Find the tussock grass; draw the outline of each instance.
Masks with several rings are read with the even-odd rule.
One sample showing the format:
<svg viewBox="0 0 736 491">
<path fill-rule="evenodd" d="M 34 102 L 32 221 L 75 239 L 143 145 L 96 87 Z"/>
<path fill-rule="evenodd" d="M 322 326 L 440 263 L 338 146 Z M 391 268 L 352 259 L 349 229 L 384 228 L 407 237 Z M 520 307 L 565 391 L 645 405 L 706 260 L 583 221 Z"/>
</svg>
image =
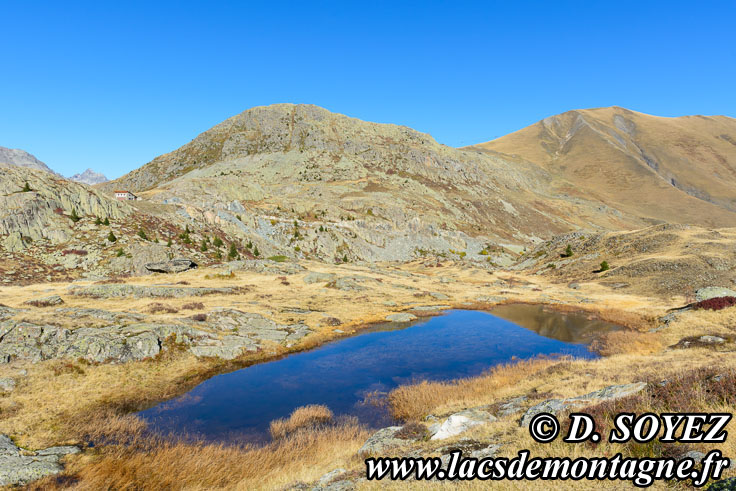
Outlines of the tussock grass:
<svg viewBox="0 0 736 491">
<path fill-rule="evenodd" d="M 401 386 L 391 391 L 388 396 L 390 409 L 394 417 L 405 420 L 418 420 L 430 413 L 437 408 L 450 403 L 470 406 L 477 405 L 491 398 L 499 389 L 512 386 L 525 379 L 532 377 L 560 361 L 542 358 L 536 358 L 498 366 L 493 368 L 483 375 L 475 377 L 446 382 L 435 382 L 423 381 L 416 384 Z"/>
<path fill-rule="evenodd" d="M 331 410 L 327 407 L 323 405 L 308 405 L 302 407 L 296 408 L 289 417 L 275 420 L 270 423 L 270 434 L 274 440 L 281 439 L 299 430 L 322 426 L 332 420 L 334 416 Z"/>
<path fill-rule="evenodd" d="M 272 443 L 260 447 L 251 445 L 237 446 L 165 439 L 157 436 L 147 436 L 141 423 L 133 417 L 113 418 L 99 427 L 94 436 L 103 436 L 109 440 L 110 434 L 121 442 L 105 445 L 95 455 L 70 462 L 63 474 L 36 482 L 35 489 L 65 488 L 82 489 L 275 489 L 296 482 L 311 482 L 333 469 L 350 461 L 370 433 L 350 418 L 333 425 L 299 429 Z"/>
<path fill-rule="evenodd" d="M 613 331 L 602 335 L 591 343 L 591 349 L 603 356 L 610 356 L 618 354 L 639 354 L 644 355 L 654 353 L 660 351 L 663 347 L 662 338 L 655 333 L 645 333 L 633 331 Z"/>
</svg>

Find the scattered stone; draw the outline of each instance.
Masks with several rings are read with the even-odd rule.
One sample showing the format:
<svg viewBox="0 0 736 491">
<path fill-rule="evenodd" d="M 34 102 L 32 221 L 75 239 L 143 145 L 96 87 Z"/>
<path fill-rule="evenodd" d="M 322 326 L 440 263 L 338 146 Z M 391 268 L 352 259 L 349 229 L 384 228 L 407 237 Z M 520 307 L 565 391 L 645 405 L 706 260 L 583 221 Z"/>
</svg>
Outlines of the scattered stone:
<svg viewBox="0 0 736 491">
<path fill-rule="evenodd" d="M 420 306 L 412 307 L 411 309 L 412 311 L 423 312 L 429 312 L 448 309 L 452 307 L 448 305 L 431 305 L 429 306 Z"/>
<path fill-rule="evenodd" d="M 29 300 L 24 303 L 24 305 L 28 305 L 36 307 L 44 307 L 57 306 L 65 303 L 59 295 L 53 295 L 45 297 Z"/>
<path fill-rule="evenodd" d="M 576 290 L 580 289 L 580 284 L 575 282 L 573 282 L 568 284 L 568 288 Z"/>
<path fill-rule="evenodd" d="M 309 272 L 303 279 L 304 283 L 309 284 L 320 283 L 324 283 L 332 281 L 336 279 L 336 275 L 331 273 Z"/>
<path fill-rule="evenodd" d="M 727 288 L 721 287 L 707 287 L 696 290 L 695 295 L 698 302 L 706 300 L 713 298 L 723 297 L 727 296 L 736 297 L 736 291 Z"/>
<path fill-rule="evenodd" d="M 697 463 L 699 463 L 706 455 L 705 453 L 698 451 L 693 450 L 685 453 L 679 456 L 677 460 L 679 462 L 683 460 L 688 458 L 692 459 Z"/>
<path fill-rule="evenodd" d="M 566 410 L 593 404 L 608 400 L 617 399 L 635 394 L 639 392 L 645 388 L 647 384 L 643 382 L 637 382 L 635 383 L 609 386 L 582 396 L 565 399 L 550 399 L 542 402 L 528 409 L 521 419 L 520 426 L 528 426 L 532 418 L 539 413 L 545 413 L 556 414 Z"/>
<path fill-rule="evenodd" d="M 386 320 L 392 322 L 410 322 L 417 319 L 417 316 L 410 313 L 393 313 L 395 314 L 390 314 L 386 316 Z"/>
<path fill-rule="evenodd" d="M 394 307 L 398 305 L 397 302 L 393 301 L 387 301 L 383 302 L 384 307 L 385 306 Z"/>
<path fill-rule="evenodd" d="M 703 343 L 710 344 L 721 344 L 726 342 L 727 341 L 723 338 L 718 336 L 709 335 L 706 335 L 699 337 L 698 340 Z"/>
<path fill-rule="evenodd" d="M 477 409 L 468 409 L 451 415 L 444 423 L 442 423 L 431 436 L 431 440 L 442 440 L 462 433 L 475 426 L 492 422 L 498 419 L 486 411 Z"/>
<path fill-rule="evenodd" d="M 509 400 L 499 405 L 497 413 L 498 416 L 503 417 L 511 415 L 520 412 L 522 409 L 522 404 L 527 400 L 527 396 L 520 396 Z"/>
<path fill-rule="evenodd" d="M 476 302 L 493 304 L 505 302 L 507 299 L 507 297 L 501 296 L 479 296 L 474 299 Z"/>
<path fill-rule="evenodd" d="M 183 258 L 179 258 L 168 261 L 149 263 L 144 265 L 145 269 L 150 272 L 165 273 L 178 273 L 197 268 L 197 264 L 191 260 Z"/>
<path fill-rule="evenodd" d="M 436 292 L 430 292 L 430 296 L 438 300 L 448 300 L 449 298 L 450 297 L 445 294 L 444 294 Z"/>
<path fill-rule="evenodd" d="M 338 477 L 346 473 L 348 471 L 343 468 L 338 468 L 323 475 L 318 481 L 318 486 L 324 486 L 328 484 L 334 480 Z"/>
<path fill-rule="evenodd" d="M 338 326 L 342 325 L 342 321 L 338 318 L 334 317 L 328 317 L 324 319 L 324 321 L 325 325 L 332 326 Z"/>
<path fill-rule="evenodd" d="M 13 391 L 16 387 L 16 383 L 14 379 L 10 378 L 0 378 L 0 391 L 9 392 Z"/>
</svg>

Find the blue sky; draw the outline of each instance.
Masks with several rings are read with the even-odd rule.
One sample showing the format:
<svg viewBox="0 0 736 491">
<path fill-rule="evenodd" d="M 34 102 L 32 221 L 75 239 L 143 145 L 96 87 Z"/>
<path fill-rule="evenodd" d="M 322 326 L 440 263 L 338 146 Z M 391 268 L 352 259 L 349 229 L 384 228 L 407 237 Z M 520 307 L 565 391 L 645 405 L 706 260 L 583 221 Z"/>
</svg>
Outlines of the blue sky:
<svg viewBox="0 0 736 491">
<path fill-rule="evenodd" d="M 440 142 L 456 147 L 497 138 L 545 117 L 571 109 L 617 105 L 657 115 L 720 114 L 736 117 L 736 1 L 701 2 L 595 2 L 185 2 L 49 2 L 0 0 L 0 58 L 4 67 L 0 82 L 0 145 L 27 150 L 66 176 L 91 167 L 114 178 L 178 147 L 219 122 L 250 107 L 280 102 L 311 103 L 365 120 L 403 124 L 431 134 Z"/>
</svg>

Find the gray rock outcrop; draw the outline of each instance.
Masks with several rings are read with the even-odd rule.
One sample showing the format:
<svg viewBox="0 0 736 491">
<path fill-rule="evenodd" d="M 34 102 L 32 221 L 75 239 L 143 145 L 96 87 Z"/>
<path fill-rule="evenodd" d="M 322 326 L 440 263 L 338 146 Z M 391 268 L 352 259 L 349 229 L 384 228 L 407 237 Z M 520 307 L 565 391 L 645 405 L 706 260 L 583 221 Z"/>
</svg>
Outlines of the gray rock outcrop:
<svg viewBox="0 0 736 491">
<path fill-rule="evenodd" d="M 599 390 L 578 397 L 563 399 L 550 399 L 542 402 L 528 409 L 522 417 L 520 422 L 521 426 L 528 426 L 534 416 L 541 413 L 545 413 L 556 414 L 569 409 L 577 408 L 609 400 L 617 399 L 635 394 L 645 389 L 647 384 L 643 382 L 638 382 L 634 383 L 609 386 Z"/>
<path fill-rule="evenodd" d="M 23 485 L 40 478 L 61 472 L 63 468 L 59 461 L 62 456 L 80 452 L 79 448 L 72 446 L 53 447 L 34 452 L 26 451 L 21 452 L 20 448 L 16 446 L 8 436 L 0 434 L 0 486 L 10 486 Z"/>
<path fill-rule="evenodd" d="M 161 273 L 178 273 L 197 268 L 197 264 L 192 260 L 184 258 L 179 258 L 168 261 L 162 262 L 148 263 L 144 266 L 147 271 Z"/>
</svg>

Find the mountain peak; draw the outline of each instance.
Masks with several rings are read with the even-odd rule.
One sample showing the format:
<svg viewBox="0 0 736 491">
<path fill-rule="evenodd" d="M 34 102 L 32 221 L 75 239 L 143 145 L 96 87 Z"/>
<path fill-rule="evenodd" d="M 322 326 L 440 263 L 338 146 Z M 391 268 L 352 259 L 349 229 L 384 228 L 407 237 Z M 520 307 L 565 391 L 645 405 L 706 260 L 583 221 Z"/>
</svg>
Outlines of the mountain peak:
<svg viewBox="0 0 736 491">
<path fill-rule="evenodd" d="M 96 172 L 89 168 L 84 171 L 84 172 L 73 175 L 74 176 L 69 177 L 70 180 L 90 185 L 100 184 L 108 181 L 107 177 L 104 174 Z"/>
</svg>

